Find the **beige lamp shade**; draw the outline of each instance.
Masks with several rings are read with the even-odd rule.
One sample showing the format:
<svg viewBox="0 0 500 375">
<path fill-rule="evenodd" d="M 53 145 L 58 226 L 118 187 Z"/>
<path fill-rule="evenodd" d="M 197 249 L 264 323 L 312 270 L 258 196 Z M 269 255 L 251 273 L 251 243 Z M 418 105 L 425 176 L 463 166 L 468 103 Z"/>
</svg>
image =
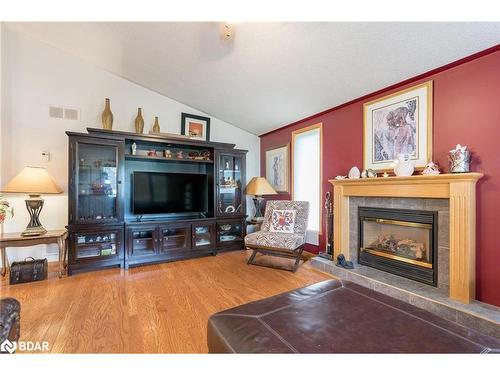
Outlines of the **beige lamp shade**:
<svg viewBox="0 0 500 375">
<path fill-rule="evenodd" d="M 246 187 L 246 193 L 250 195 L 260 196 L 263 195 L 273 195 L 278 193 L 274 189 L 269 183 L 265 177 L 253 177 Z"/>
<path fill-rule="evenodd" d="M 27 166 L 6 185 L 2 190 L 2 192 L 11 193 L 26 193 L 31 195 L 46 194 L 57 194 L 63 191 L 54 181 L 45 168 L 39 167 L 33 167 Z"/>
</svg>

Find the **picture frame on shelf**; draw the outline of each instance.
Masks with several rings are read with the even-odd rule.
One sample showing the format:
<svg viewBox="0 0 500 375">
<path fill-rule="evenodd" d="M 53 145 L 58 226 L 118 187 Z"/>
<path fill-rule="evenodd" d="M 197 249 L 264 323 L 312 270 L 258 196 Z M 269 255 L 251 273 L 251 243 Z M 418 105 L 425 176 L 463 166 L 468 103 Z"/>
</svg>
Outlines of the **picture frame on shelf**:
<svg viewBox="0 0 500 375">
<path fill-rule="evenodd" d="M 265 177 L 274 189 L 279 193 L 289 193 L 290 191 L 289 177 L 290 161 L 290 143 L 278 146 L 265 150 L 265 159 L 266 165 L 265 169 L 266 173 Z"/>
<path fill-rule="evenodd" d="M 205 141 L 210 141 L 210 118 L 202 116 L 181 112 L 181 135 L 187 136 L 191 139 L 195 139 Z"/>
<path fill-rule="evenodd" d="M 408 154 L 416 169 L 423 169 L 432 159 L 432 130 L 433 108 L 433 81 L 431 80 L 363 104 L 363 112 L 364 125 L 363 134 L 363 150 L 364 170 L 372 169 L 376 171 L 392 171 L 399 154 Z"/>
</svg>

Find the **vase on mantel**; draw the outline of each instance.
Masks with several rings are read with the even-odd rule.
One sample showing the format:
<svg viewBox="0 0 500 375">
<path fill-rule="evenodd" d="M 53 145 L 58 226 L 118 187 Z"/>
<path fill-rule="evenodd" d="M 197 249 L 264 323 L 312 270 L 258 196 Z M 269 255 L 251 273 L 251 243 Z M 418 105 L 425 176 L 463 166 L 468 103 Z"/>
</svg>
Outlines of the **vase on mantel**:
<svg viewBox="0 0 500 375">
<path fill-rule="evenodd" d="M 142 116 L 142 108 L 139 107 L 138 109 L 138 113 L 135 120 L 135 129 L 136 133 L 141 134 L 143 133 L 144 127 L 144 120 Z"/>
<path fill-rule="evenodd" d="M 110 108 L 110 100 L 109 98 L 105 98 L 105 106 L 104 110 L 102 114 L 102 121 L 103 129 L 108 130 L 112 130 L 113 122 L 113 115 Z"/>
<path fill-rule="evenodd" d="M 153 130 L 152 128 L 153 132 L 154 133 L 160 133 L 160 127 L 158 117 L 156 116 L 154 121 Z"/>
<path fill-rule="evenodd" d="M 410 176 L 413 174 L 414 170 L 414 164 L 411 160 L 411 156 L 408 154 L 399 154 L 396 166 L 394 168 L 394 172 L 396 176 Z"/>
</svg>

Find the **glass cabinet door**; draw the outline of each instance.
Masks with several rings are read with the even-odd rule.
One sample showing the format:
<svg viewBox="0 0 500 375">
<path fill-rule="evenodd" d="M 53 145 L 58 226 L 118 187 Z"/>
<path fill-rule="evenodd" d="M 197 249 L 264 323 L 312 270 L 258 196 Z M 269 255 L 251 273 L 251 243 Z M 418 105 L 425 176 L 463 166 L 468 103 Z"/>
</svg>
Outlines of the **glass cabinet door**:
<svg viewBox="0 0 500 375">
<path fill-rule="evenodd" d="M 219 244 L 223 245 L 226 243 L 236 241 L 243 241 L 243 225 L 241 221 L 236 221 L 232 222 L 217 222 L 217 239 Z"/>
<path fill-rule="evenodd" d="M 156 235 L 156 227 L 151 229 L 130 230 L 128 235 L 132 237 L 129 243 L 128 247 L 129 256 L 133 257 L 148 256 L 156 254 L 156 244 L 157 240 Z"/>
<path fill-rule="evenodd" d="M 193 224 L 192 229 L 192 238 L 193 236 L 192 248 L 194 249 L 206 247 L 210 247 L 214 245 L 214 234 L 213 236 L 214 228 L 214 224 Z"/>
<path fill-rule="evenodd" d="M 77 260 L 100 257 L 116 256 L 119 251 L 119 243 L 120 231 L 109 231 L 111 232 L 87 233 L 80 233 L 75 236 L 76 240 L 75 247 L 75 256 Z"/>
<path fill-rule="evenodd" d="M 244 209 L 242 200 L 243 178 L 243 162 L 244 160 L 242 156 L 225 154 L 220 154 L 218 165 L 218 199 L 218 208 L 217 208 L 219 216 L 229 215 L 242 213 Z"/>
<path fill-rule="evenodd" d="M 169 251 L 186 249 L 190 246 L 188 245 L 189 235 L 189 227 L 185 227 L 173 228 L 160 228 L 160 230 L 162 237 L 161 245 L 160 249 L 160 253 L 168 253 Z"/>
<path fill-rule="evenodd" d="M 75 218 L 77 222 L 82 223 L 108 222 L 119 221 L 119 201 L 117 198 L 119 185 L 118 176 L 118 162 L 119 148 L 117 144 L 94 144 L 82 142 L 78 142 L 76 156 L 76 195 L 77 197 Z"/>
</svg>

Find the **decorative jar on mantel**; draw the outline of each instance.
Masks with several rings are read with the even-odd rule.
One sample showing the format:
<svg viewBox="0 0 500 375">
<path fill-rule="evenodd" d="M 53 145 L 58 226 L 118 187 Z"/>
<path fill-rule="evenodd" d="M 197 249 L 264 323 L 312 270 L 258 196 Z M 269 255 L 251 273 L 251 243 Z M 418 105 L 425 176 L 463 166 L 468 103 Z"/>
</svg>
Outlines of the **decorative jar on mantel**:
<svg viewBox="0 0 500 375">
<path fill-rule="evenodd" d="M 409 154 L 399 154 L 396 166 L 394 168 L 394 172 L 396 176 L 410 176 L 413 174 L 414 170 L 414 165 Z"/>
<path fill-rule="evenodd" d="M 450 166 L 450 173 L 466 173 L 470 172 L 470 167 L 471 155 L 469 150 L 467 150 L 467 146 L 463 146 L 458 143 L 455 149 L 450 150 L 448 157 Z"/>
</svg>

